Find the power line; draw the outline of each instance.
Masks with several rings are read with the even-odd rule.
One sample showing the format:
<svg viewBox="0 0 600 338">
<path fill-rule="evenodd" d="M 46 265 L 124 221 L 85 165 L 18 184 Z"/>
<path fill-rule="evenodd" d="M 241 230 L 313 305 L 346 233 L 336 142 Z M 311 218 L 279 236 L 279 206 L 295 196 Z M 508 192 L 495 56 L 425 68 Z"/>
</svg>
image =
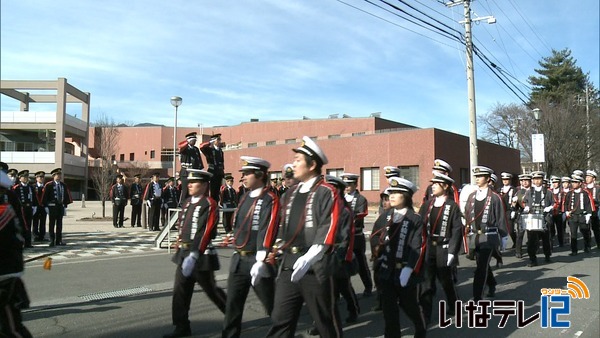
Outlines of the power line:
<svg viewBox="0 0 600 338">
<path fill-rule="evenodd" d="M 517 7 L 513 0 L 508 0 L 519 15 L 527 25 L 540 41 L 548 51 L 550 54 L 552 50 L 546 42 L 537 32 L 530 24 L 528 20 L 523 16 L 521 12 Z"/>
<path fill-rule="evenodd" d="M 500 11 L 504 14 L 506 18 L 512 25 L 515 29 L 527 42 L 539 55 L 540 57 L 544 57 L 543 56 L 537 49 L 521 31 L 504 11 L 497 3 L 496 5 Z M 511 35 L 507 32 L 508 35 L 510 36 Z"/>
</svg>

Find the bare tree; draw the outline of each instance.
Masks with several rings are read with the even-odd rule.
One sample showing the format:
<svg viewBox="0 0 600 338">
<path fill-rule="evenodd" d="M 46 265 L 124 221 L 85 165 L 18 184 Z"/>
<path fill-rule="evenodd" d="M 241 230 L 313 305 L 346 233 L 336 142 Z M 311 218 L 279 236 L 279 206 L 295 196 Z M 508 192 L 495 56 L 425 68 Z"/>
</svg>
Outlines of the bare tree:
<svg viewBox="0 0 600 338">
<path fill-rule="evenodd" d="M 96 157 L 94 166 L 91 170 L 91 177 L 96 191 L 102 203 L 102 218 L 106 217 L 106 202 L 109 198 L 110 189 L 115 179 L 117 169 L 113 162 L 118 149 L 119 139 L 119 130 L 113 119 L 103 114 L 94 122 L 94 146 L 93 153 Z M 92 148 L 89 152 L 92 153 Z"/>
</svg>

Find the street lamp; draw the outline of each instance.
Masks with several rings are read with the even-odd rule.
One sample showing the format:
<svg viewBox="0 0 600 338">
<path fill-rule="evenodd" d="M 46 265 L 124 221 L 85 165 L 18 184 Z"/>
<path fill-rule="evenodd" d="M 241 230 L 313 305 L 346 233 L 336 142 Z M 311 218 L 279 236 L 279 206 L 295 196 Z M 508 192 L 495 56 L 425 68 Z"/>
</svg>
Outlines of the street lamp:
<svg viewBox="0 0 600 338">
<path fill-rule="evenodd" d="M 170 100 L 171 104 L 175 107 L 174 126 L 173 141 L 174 146 L 173 149 L 173 176 L 175 176 L 176 171 L 176 167 L 177 141 L 176 137 L 177 131 L 177 118 L 178 108 L 182 103 L 182 98 L 178 96 L 172 96 Z"/>
</svg>

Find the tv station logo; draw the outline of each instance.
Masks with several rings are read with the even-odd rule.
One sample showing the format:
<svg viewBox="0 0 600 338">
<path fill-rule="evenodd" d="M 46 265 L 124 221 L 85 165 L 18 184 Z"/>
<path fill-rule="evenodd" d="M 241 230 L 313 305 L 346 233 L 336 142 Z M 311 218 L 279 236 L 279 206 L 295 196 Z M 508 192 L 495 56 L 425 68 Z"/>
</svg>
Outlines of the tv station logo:
<svg viewBox="0 0 600 338">
<path fill-rule="evenodd" d="M 441 299 L 439 309 L 439 328 L 446 328 L 453 324 L 458 328 L 465 326 L 472 328 L 488 328 L 489 320 L 494 316 L 501 318 L 497 328 L 504 328 L 510 317 L 516 317 L 518 328 L 523 328 L 531 324 L 539 319 L 542 328 L 570 328 L 571 322 L 565 317 L 571 314 L 572 301 L 578 299 L 590 299 L 589 289 L 585 283 L 575 276 L 568 276 L 566 289 L 552 288 L 541 288 L 540 310 L 527 318 L 525 311 L 525 304 L 523 300 L 482 300 L 478 302 L 471 300 L 464 303 L 459 300 L 454 304 L 455 315 L 450 317 L 446 315 L 447 302 Z M 463 319 L 463 314 L 466 314 L 466 319 Z"/>
</svg>

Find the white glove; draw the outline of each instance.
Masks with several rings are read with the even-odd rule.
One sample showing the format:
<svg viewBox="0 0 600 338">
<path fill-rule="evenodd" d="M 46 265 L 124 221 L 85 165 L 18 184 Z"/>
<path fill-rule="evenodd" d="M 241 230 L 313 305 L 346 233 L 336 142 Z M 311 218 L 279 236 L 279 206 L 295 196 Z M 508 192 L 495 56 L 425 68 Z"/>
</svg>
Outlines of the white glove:
<svg viewBox="0 0 600 338">
<path fill-rule="evenodd" d="M 549 206 L 545 208 L 544 209 L 544 213 L 548 213 L 548 212 L 552 211 L 553 207 L 554 206 Z"/>
<path fill-rule="evenodd" d="M 447 266 L 451 266 L 452 261 L 453 263 L 454 258 L 454 254 L 448 254 L 447 265 Z"/>
<path fill-rule="evenodd" d="M 401 287 L 405 287 L 406 286 L 413 271 L 413 268 L 408 267 L 404 267 L 401 271 L 399 279 Z"/>
<path fill-rule="evenodd" d="M 304 275 L 308 272 L 313 263 L 321 259 L 324 253 L 325 246 L 316 244 L 311 246 L 307 253 L 297 259 L 293 266 L 293 271 L 291 277 L 291 282 L 297 282 L 301 280 Z"/>
<path fill-rule="evenodd" d="M 571 212 L 570 211 L 566 211 L 564 215 L 565 215 L 566 218 L 570 217 Z"/>
<path fill-rule="evenodd" d="M 264 251 L 258 251 L 256 255 L 257 262 L 253 265 L 250 271 L 251 278 L 251 282 L 252 286 L 254 286 L 259 283 L 260 278 L 266 276 L 267 268 L 266 263 L 264 263 L 264 259 L 266 258 L 266 251 L 262 250 Z"/>
<path fill-rule="evenodd" d="M 197 260 L 197 256 L 191 253 L 183 260 L 182 265 L 182 272 L 183 276 L 187 277 L 191 276 Z"/>
<path fill-rule="evenodd" d="M 148 199 L 146 202 L 146 203 L 149 209 L 151 207 L 151 203 Z"/>
<path fill-rule="evenodd" d="M 35 215 L 37 211 L 37 207 L 35 206 L 33 206 L 32 209 L 32 214 Z"/>
<path fill-rule="evenodd" d="M 516 215 L 516 212 L 515 211 L 511 211 L 510 216 L 511 219 L 514 219 Z"/>
<path fill-rule="evenodd" d="M 589 214 L 586 214 L 585 216 L 586 224 L 589 224 L 590 222 L 591 216 L 593 215 Z"/>
<path fill-rule="evenodd" d="M 512 199 L 512 202 L 517 202 L 518 201 L 518 197 L 516 196 L 515 195 Z"/>
<path fill-rule="evenodd" d="M 567 215 L 568 214 L 564 213 L 562 215 L 562 221 L 565 222 L 566 221 Z"/>
<path fill-rule="evenodd" d="M 508 240 L 509 237 L 507 236 L 501 238 L 501 248 L 504 250 L 506 247 Z"/>
<path fill-rule="evenodd" d="M 49 215 L 49 209 L 50 208 L 46 207 L 44 209 L 47 215 L 48 213 Z"/>
<path fill-rule="evenodd" d="M 524 213 L 529 213 L 530 208 L 528 207 L 530 206 L 525 206 L 523 210 Z"/>
</svg>

